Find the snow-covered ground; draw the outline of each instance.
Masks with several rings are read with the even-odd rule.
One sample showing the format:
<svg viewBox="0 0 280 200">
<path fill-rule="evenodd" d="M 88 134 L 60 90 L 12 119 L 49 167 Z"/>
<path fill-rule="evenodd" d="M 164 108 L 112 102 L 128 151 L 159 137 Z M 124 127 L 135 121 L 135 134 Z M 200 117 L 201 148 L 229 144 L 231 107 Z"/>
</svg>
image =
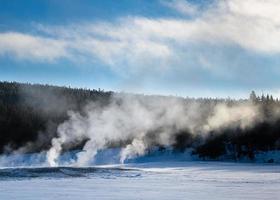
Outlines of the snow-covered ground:
<svg viewBox="0 0 280 200">
<path fill-rule="evenodd" d="M 99 166 L 98 168 L 30 168 L 26 168 L 22 169 L 18 168 L 4 168 L 0 170 L 1 179 L 0 180 L 0 200 L 12 200 L 16 199 L 25 200 L 55 199 L 59 200 L 78 199 L 84 200 L 101 199 L 108 199 L 119 200 L 130 199 L 150 199 L 154 200 L 161 199 L 252 199 L 279 199 L 280 193 L 280 166 L 275 164 L 263 164 L 212 162 L 184 161 L 186 162 L 169 161 L 171 162 L 160 162 L 132 163 L 124 165 Z M 8 176 L 11 171 L 15 175 L 12 177 Z"/>
<path fill-rule="evenodd" d="M 245 159 L 238 162 L 200 162 L 198 157 L 191 155 L 191 151 L 186 151 L 183 153 L 175 152 L 171 150 L 161 151 L 154 151 L 142 156 L 126 161 L 126 164 L 119 164 L 119 149 L 108 149 L 98 153 L 90 167 L 77 168 L 70 164 L 75 158 L 76 152 L 67 152 L 61 156 L 59 163 L 60 167 L 52 168 L 47 165 L 45 153 L 33 154 L 18 154 L 4 155 L 0 156 L 0 200 L 26 200 L 55 199 L 59 200 L 78 199 L 84 200 L 101 199 L 123 200 L 128 199 L 153 199 L 151 200 L 164 199 L 238 199 L 279 199 L 280 193 L 280 155 L 279 151 L 264 152 L 256 154 L 256 158 L 253 162 Z M 273 158 L 274 163 L 266 163 Z"/>
</svg>

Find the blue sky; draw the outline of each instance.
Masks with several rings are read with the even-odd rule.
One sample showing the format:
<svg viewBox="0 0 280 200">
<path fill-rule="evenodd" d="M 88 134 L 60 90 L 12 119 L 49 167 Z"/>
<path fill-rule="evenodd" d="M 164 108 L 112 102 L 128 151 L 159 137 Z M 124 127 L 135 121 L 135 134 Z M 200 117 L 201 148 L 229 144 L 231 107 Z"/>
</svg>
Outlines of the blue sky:
<svg viewBox="0 0 280 200">
<path fill-rule="evenodd" d="M 174 95 L 200 97 L 247 97 L 250 91 L 268 92 L 280 97 L 280 56 L 280 2 L 276 0 L 263 1 L 259 0 L 226 0 L 222 1 L 212 0 L 119 0 L 85 0 L 81 1 L 53 0 L 27 0 L 23 1 L 11 0 L 0 0 L 0 80 L 50 84 L 76 87 L 101 88 L 106 90 L 123 91 L 139 93 Z"/>
</svg>

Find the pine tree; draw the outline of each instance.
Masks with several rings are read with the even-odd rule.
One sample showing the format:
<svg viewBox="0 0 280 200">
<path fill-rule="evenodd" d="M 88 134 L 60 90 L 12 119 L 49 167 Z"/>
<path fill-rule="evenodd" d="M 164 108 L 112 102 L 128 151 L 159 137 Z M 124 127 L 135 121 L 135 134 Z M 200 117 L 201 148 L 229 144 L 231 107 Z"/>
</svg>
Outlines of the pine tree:
<svg viewBox="0 0 280 200">
<path fill-rule="evenodd" d="M 256 97 L 255 91 L 252 91 L 250 94 L 250 100 L 255 103 L 257 100 L 257 95 Z"/>
</svg>

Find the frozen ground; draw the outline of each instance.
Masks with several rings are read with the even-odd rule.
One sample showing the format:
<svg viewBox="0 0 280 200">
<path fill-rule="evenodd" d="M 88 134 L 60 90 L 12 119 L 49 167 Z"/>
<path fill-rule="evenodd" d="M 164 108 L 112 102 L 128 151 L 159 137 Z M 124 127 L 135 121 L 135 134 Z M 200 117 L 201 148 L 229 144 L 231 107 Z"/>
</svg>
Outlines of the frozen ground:
<svg viewBox="0 0 280 200">
<path fill-rule="evenodd" d="M 151 200 L 164 199 L 234 199 L 279 199 L 280 193 L 280 166 L 275 164 L 262 164 L 211 162 L 200 162 L 196 161 L 182 162 L 173 162 L 133 163 L 122 165 L 101 166 L 97 168 L 73 168 L 69 167 L 51 168 L 4 168 L 0 169 L 0 200 L 26 200 L 55 199 L 59 200 L 78 199 L 82 200 L 103 199 L 123 200 L 128 199 L 153 199 Z"/>
</svg>

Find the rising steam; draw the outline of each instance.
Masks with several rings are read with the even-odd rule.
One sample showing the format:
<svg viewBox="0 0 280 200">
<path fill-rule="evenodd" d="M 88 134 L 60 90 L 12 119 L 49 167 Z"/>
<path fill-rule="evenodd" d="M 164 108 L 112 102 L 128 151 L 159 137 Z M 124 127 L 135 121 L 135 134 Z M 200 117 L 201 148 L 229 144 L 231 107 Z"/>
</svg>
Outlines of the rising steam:
<svg viewBox="0 0 280 200">
<path fill-rule="evenodd" d="M 182 98 L 117 94 L 112 97 L 108 106 L 102 106 L 97 103 L 91 103 L 86 106 L 82 113 L 74 112 L 69 112 L 69 119 L 63 123 L 58 127 L 58 137 L 52 139 L 52 146 L 47 153 L 47 161 L 50 166 L 57 166 L 59 157 L 64 145 L 73 145 L 85 140 L 87 140 L 81 152 L 77 153 L 77 159 L 70 164 L 81 166 L 89 165 L 98 151 L 104 149 L 113 144 L 122 144 L 122 149 L 120 153 L 120 162 L 124 162 L 126 159 L 145 154 L 146 150 L 154 145 L 168 146 L 173 144 L 175 134 L 182 130 L 186 130 L 191 134 L 195 135 L 199 134 L 204 135 L 210 131 L 220 129 L 231 126 L 235 126 L 241 128 L 245 128 L 252 125 L 256 122 L 262 120 L 257 106 L 248 101 L 242 103 L 237 105 L 229 105 L 225 102 L 213 104 L 206 104 L 202 102 L 192 101 L 187 101 Z"/>
</svg>

